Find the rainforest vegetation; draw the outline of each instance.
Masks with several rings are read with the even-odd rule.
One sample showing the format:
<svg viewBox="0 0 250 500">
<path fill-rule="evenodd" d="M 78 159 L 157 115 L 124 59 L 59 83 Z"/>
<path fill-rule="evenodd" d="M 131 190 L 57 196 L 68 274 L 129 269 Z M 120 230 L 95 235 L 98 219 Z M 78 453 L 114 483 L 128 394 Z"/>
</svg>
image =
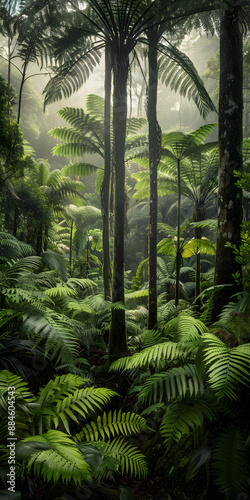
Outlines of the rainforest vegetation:
<svg viewBox="0 0 250 500">
<path fill-rule="evenodd" d="M 0 499 L 71 500 L 79 499 L 164 500 L 246 500 L 250 498 L 250 274 L 249 175 L 250 154 L 249 83 L 250 59 L 250 0 L 237 0 L 0 0 L 0 419 Z"/>
</svg>

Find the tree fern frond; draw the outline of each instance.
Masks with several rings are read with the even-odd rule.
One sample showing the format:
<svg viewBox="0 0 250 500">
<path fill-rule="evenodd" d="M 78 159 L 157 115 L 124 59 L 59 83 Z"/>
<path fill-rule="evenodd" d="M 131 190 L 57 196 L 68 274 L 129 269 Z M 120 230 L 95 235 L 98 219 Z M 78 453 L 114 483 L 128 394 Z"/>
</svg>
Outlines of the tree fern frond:
<svg viewBox="0 0 250 500">
<path fill-rule="evenodd" d="M 162 52 L 159 58 L 160 72 L 162 81 L 173 90 L 176 92 L 179 91 L 181 95 L 186 96 L 194 101 L 201 115 L 205 118 L 210 111 L 216 111 L 216 107 L 211 100 L 197 71 L 188 56 L 172 45 L 170 43 L 167 47 L 161 43 L 159 47 Z"/>
<path fill-rule="evenodd" d="M 204 416 L 210 420 L 214 420 L 214 413 L 208 400 L 202 396 L 197 396 L 194 398 L 177 399 L 168 406 L 160 428 L 160 432 L 163 438 L 167 450 L 169 450 L 174 443 L 178 443 L 183 436 L 190 436 L 191 432 L 195 431 L 197 428 L 202 427 L 204 420 Z"/>
<path fill-rule="evenodd" d="M 54 67 L 55 75 L 47 84 L 43 92 L 45 95 L 44 104 L 45 108 L 49 104 L 62 99 L 63 98 L 68 98 L 82 86 L 88 78 L 91 73 L 99 62 L 100 58 L 100 51 L 87 41 L 84 48 L 82 45 L 79 49 L 70 60 L 65 61 L 58 69 Z"/>
<path fill-rule="evenodd" d="M 82 177 L 94 174 L 100 167 L 98 167 L 92 164 L 86 163 L 81 163 L 77 162 L 79 163 L 73 163 L 65 166 L 62 170 L 63 175 L 73 175 L 77 177 Z"/>
<path fill-rule="evenodd" d="M 140 392 L 138 401 L 143 405 L 150 405 L 153 403 L 165 401 L 171 401 L 178 396 L 184 398 L 187 394 L 191 396 L 196 396 L 204 391 L 204 387 L 203 382 L 199 377 L 195 366 L 190 364 L 179 367 L 175 367 L 164 373 L 158 373 L 154 374 L 145 381 L 142 389 Z"/>
<path fill-rule="evenodd" d="M 147 427 L 145 419 L 139 415 L 134 413 L 128 412 L 125 413 L 120 410 L 114 410 L 114 412 L 110 411 L 107 415 L 105 412 L 100 416 L 98 416 L 96 422 L 94 421 L 90 422 L 84 427 L 80 433 L 75 436 L 76 442 L 78 443 L 85 440 L 90 441 L 96 441 L 101 438 L 105 441 L 105 438 L 111 439 L 118 435 L 128 435 L 141 432 Z"/>
<path fill-rule="evenodd" d="M 22 446 L 30 445 L 30 447 L 26 448 L 28 457 L 27 460 L 27 470 L 29 474 L 32 470 L 35 475 L 47 482 L 52 480 L 56 483 L 60 480 L 67 484 L 72 480 L 76 485 L 82 481 L 91 481 L 90 466 L 86 463 L 74 442 L 69 436 L 60 431 L 54 430 L 49 430 L 46 434 L 38 435 L 26 438 L 20 442 L 20 453 L 22 457 Z M 44 449 L 41 449 L 40 443 L 44 443 Z M 37 449 L 35 444 L 38 443 Z"/>
</svg>

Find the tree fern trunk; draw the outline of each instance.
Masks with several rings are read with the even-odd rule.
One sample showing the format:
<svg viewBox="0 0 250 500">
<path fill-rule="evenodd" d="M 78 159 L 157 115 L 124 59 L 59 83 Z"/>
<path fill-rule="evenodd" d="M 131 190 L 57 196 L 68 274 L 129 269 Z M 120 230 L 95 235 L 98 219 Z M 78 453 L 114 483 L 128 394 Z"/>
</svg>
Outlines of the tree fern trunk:
<svg viewBox="0 0 250 500">
<path fill-rule="evenodd" d="M 149 49 L 148 59 L 149 65 L 149 77 L 148 100 L 148 112 L 149 134 L 149 156 L 150 178 L 150 192 L 149 215 L 149 236 L 148 240 L 149 246 L 149 299 L 148 306 L 149 310 L 148 319 L 148 328 L 152 329 L 156 326 L 157 320 L 157 213 L 158 205 L 157 178 L 158 156 L 157 145 L 158 147 L 157 100 L 158 70 L 157 61 L 157 44 L 158 40 L 157 31 L 153 28 L 148 31 Z"/>
<path fill-rule="evenodd" d="M 114 78 L 113 103 L 113 125 L 114 147 L 115 187 L 115 194 L 114 207 L 115 211 L 114 232 L 114 247 L 113 270 L 112 293 L 112 302 L 114 305 L 111 316 L 111 326 L 109 342 L 109 359 L 110 361 L 124 355 L 127 351 L 127 343 L 125 319 L 125 311 L 119 307 L 115 308 L 116 302 L 124 303 L 124 232 L 125 198 L 125 161 L 124 159 L 125 153 L 126 121 L 127 115 L 127 83 L 129 62 L 128 55 L 123 47 L 117 51 L 113 66 Z"/>
<path fill-rule="evenodd" d="M 109 48 L 106 43 L 105 52 L 105 97 L 104 120 L 104 132 L 105 154 L 104 174 L 104 178 L 101 190 L 102 215 L 103 219 L 103 273 L 104 295 L 105 300 L 110 300 L 111 296 L 111 270 L 110 257 L 109 213 L 110 182 L 111 160 L 111 150 L 110 117 L 111 81 L 111 65 Z"/>
<path fill-rule="evenodd" d="M 177 217 L 177 238 L 176 259 L 176 276 L 175 297 L 175 305 L 177 308 L 179 301 L 179 291 L 180 273 L 182 254 L 181 256 L 180 241 L 180 229 L 181 207 L 181 187 L 180 166 L 180 161 L 181 160 L 177 159 L 177 163 L 178 195 Z"/>
<path fill-rule="evenodd" d="M 240 23 L 238 1 L 233 1 L 231 7 L 221 14 L 220 53 L 220 85 L 219 108 L 219 171 L 218 202 L 218 215 L 217 244 L 215 268 L 215 284 L 231 284 L 232 286 L 224 288 L 216 297 L 213 316 L 215 320 L 224 305 L 228 303 L 230 296 L 236 293 L 239 289 L 232 275 L 236 273 L 241 277 L 241 266 L 235 259 L 232 249 L 226 246 L 227 242 L 234 244 L 239 248 L 242 217 L 242 196 L 241 189 L 235 186 L 234 170 L 242 171 L 242 123 L 243 95 L 242 91 L 243 81 L 243 70 L 242 66 L 243 54 L 243 47 L 242 27 Z"/>
</svg>

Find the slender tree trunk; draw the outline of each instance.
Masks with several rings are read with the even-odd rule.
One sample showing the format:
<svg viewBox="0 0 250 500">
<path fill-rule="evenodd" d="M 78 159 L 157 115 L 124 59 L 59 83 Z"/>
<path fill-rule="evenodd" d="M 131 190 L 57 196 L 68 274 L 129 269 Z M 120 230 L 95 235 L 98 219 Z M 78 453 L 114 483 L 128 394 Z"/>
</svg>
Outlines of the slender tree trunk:
<svg viewBox="0 0 250 500">
<path fill-rule="evenodd" d="M 182 258 L 180 246 L 180 229 L 181 207 L 181 186 L 180 165 L 180 159 L 177 159 L 177 174 L 178 192 L 178 196 L 177 217 L 177 237 L 176 258 L 176 276 L 175 297 L 175 305 L 177 308 L 179 301 L 179 290 L 180 276 L 181 260 Z"/>
<path fill-rule="evenodd" d="M 196 265 L 195 288 L 195 298 L 196 298 L 200 295 L 201 291 L 201 254 L 199 250 L 196 256 Z M 205 209 L 203 205 L 199 204 L 198 200 L 197 202 L 194 203 L 193 217 L 193 221 L 195 222 L 199 222 L 205 219 Z M 194 238 L 199 239 L 201 239 L 203 235 L 203 231 L 202 227 L 195 227 L 194 230 Z M 200 312 L 201 304 L 201 299 L 197 299 L 199 300 L 196 300 L 196 310 Z"/>
<path fill-rule="evenodd" d="M 103 272 L 104 294 L 105 300 L 110 300 L 111 296 L 111 274 L 110 251 L 109 219 L 109 208 L 110 186 L 111 158 L 111 136 L 110 132 L 111 120 L 110 112 L 111 86 L 111 68 L 110 53 L 108 45 L 106 43 L 105 54 L 105 98 L 104 121 L 104 132 L 105 154 L 104 174 L 104 178 L 101 190 L 102 215 L 103 219 Z"/>
<path fill-rule="evenodd" d="M 148 55 L 149 71 L 148 106 L 149 140 L 149 156 L 150 178 L 150 192 L 149 215 L 149 236 L 148 240 L 149 248 L 149 297 L 148 306 L 149 310 L 148 319 L 148 329 L 154 329 L 157 323 L 157 215 L 158 203 L 157 180 L 157 169 L 159 161 L 158 154 L 158 137 L 159 127 L 157 121 L 157 96 L 158 76 L 157 53 L 157 46 L 158 40 L 157 31 L 153 27 L 147 34 L 149 42 L 149 51 Z"/>
<path fill-rule="evenodd" d="M 43 234 L 42 224 L 38 229 L 37 236 L 36 249 L 36 253 L 39 257 L 41 255 L 42 251 Z"/>
<path fill-rule="evenodd" d="M 44 250 L 45 251 L 47 251 L 48 247 L 48 238 L 49 228 L 46 224 L 45 226 L 44 241 L 44 246 L 43 244 Z"/>
<path fill-rule="evenodd" d="M 70 227 L 70 247 L 69 260 L 69 264 L 70 274 L 72 277 L 72 270 L 73 272 L 72 265 L 72 259 L 73 243 L 73 225 L 74 223 L 72 219 Z"/>
<path fill-rule="evenodd" d="M 19 124 L 20 122 L 21 111 L 22 95 L 24 83 L 25 83 L 26 70 L 25 67 L 22 74 L 22 78 L 19 91 L 18 109 L 17 123 Z"/>
<path fill-rule="evenodd" d="M 113 281 L 112 284 L 112 302 L 114 305 L 111 316 L 111 325 L 109 341 L 109 362 L 127 353 L 127 341 L 125 319 L 125 311 L 119 307 L 115 308 L 116 302 L 124 303 L 124 232 L 125 198 L 125 146 L 126 130 L 127 108 L 127 84 L 129 61 L 128 56 L 125 50 L 121 48 L 118 53 L 114 62 L 113 70 L 114 74 L 113 107 L 113 125 L 114 147 L 115 185 L 115 195 L 114 206 L 115 210 L 114 233 Z"/>
<path fill-rule="evenodd" d="M 233 286 L 223 288 L 222 292 L 216 294 L 213 315 L 213 321 L 217 318 L 223 307 L 230 300 L 230 296 L 236 293 L 239 289 L 235 282 L 233 274 L 237 273 L 241 277 L 241 266 L 235 259 L 232 249 L 226 246 L 227 242 L 234 244 L 239 248 L 241 227 L 243 215 L 242 208 L 242 196 L 241 189 L 235 186 L 234 170 L 242 171 L 242 123 L 243 95 L 242 91 L 243 83 L 243 45 L 242 28 L 239 17 L 238 0 L 234 0 L 228 10 L 221 14 L 220 53 L 220 85 L 219 108 L 219 175 L 218 198 L 218 217 L 217 244 L 215 268 L 215 285 L 229 284 Z"/>
</svg>

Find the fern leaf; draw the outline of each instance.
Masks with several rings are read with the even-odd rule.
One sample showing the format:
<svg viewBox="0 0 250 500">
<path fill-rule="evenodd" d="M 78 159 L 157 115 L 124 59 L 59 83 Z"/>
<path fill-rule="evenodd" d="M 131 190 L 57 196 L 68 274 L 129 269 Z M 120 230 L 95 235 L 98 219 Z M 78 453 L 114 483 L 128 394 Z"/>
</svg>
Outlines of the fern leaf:
<svg viewBox="0 0 250 500">
<path fill-rule="evenodd" d="M 121 410 L 117 411 L 116 409 L 114 412 L 110 411 L 108 414 L 104 413 L 98 417 L 96 422 L 91 422 L 86 425 L 79 434 L 75 436 L 77 442 L 85 440 L 90 441 L 95 441 L 101 438 L 105 439 L 106 436 L 109 439 L 121 434 L 126 435 L 142 432 L 146 427 L 146 422 L 144 418 L 137 414 L 129 412 L 123 414 Z"/>
<path fill-rule="evenodd" d="M 168 451 L 174 443 L 178 443 L 183 436 L 190 436 L 191 432 L 193 432 L 198 428 L 203 426 L 204 416 L 210 420 L 214 420 L 214 413 L 209 403 L 205 398 L 196 396 L 195 398 L 177 399 L 167 407 L 167 410 L 165 414 L 160 428 L 160 432 L 164 439 L 164 443 Z"/>
<path fill-rule="evenodd" d="M 136 447 L 126 443 L 122 438 L 117 438 L 112 441 L 107 443 L 101 442 L 100 441 L 94 442 L 94 446 L 98 448 L 101 452 L 103 456 L 116 459 L 118 464 L 118 471 L 123 475 L 127 475 L 140 479 L 144 479 L 147 475 L 148 469 L 145 457 Z M 81 449 L 81 445 L 79 445 L 79 449 Z"/>
<path fill-rule="evenodd" d="M 238 384 L 243 384 L 249 386 L 250 382 L 249 364 L 250 358 L 250 344 L 244 344 L 232 348 L 228 346 L 213 334 L 206 334 L 203 339 L 204 346 L 203 349 L 203 360 L 208 376 L 208 380 L 218 399 L 225 397 L 225 396 L 232 400 L 238 400 L 237 390 Z"/>
<path fill-rule="evenodd" d="M 83 163 L 77 162 L 79 163 L 73 163 L 65 166 L 62 170 L 63 175 L 73 175 L 77 177 L 82 177 L 94 174 L 101 167 L 98 167 L 92 164 L 87 163 Z"/>
<path fill-rule="evenodd" d="M 241 491 L 244 490 L 248 460 L 245 447 L 244 439 L 239 428 L 235 428 L 233 425 L 229 425 L 228 427 L 220 436 L 217 443 L 214 456 L 215 460 L 213 466 L 214 472 L 216 477 L 215 482 L 219 486 L 219 490 L 223 492 L 226 500 L 234 500 Z"/>
<path fill-rule="evenodd" d="M 174 359 L 183 359 L 184 355 L 184 352 L 182 348 L 179 344 L 170 341 L 154 345 L 154 346 L 146 348 L 142 352 L 137 353 L 130 357 L 121 358 L 113 362 L 110 367 L 110 370 L 130 370 L 130 369 L 142 367 L 154 362 L 159 362 L 162 360 L 167 361 L 171 361 Z"/>
<path fill-rule="evenodd" d="M 33 469 L 33 473 L 47 482 L 53 480 L 54 484 L 60 480 L 67 484 L 72 481 L 76 484 L 81 482 L 91 480 L 90 470 L 90 466 L 86 463 L 72 438 L 60 431 L 53 430 L 49 430 L 46 434 L 38 435 L 26 438 L 20 442 L 20 446 L 24 443 L 29 443 L 32 445 L 32 442 L 44 443 L 44 449 L 41 450 L 41 446 L 40 445 L 36 451 L 31 445 L 30 452 L 31 454 L 27 460 L 27 470 L 29 474 Z"/>
<path fill-rule="evenodd" d="M 191 396 L 196 396 L 204 391 L 204 386 L 202 381 L 199 377 L 197 372 L 195 366 L 190 364 L 179 367 L 175 367 L 164 373 L 158 373 L 154 374 L 145 381 L 138 400 L 142 405 L 150 405 L 153 403 L 161 402 L 166 400 L 170 402 L 178 396 L 184 398 L 187 394 Z"/>
</svg>

